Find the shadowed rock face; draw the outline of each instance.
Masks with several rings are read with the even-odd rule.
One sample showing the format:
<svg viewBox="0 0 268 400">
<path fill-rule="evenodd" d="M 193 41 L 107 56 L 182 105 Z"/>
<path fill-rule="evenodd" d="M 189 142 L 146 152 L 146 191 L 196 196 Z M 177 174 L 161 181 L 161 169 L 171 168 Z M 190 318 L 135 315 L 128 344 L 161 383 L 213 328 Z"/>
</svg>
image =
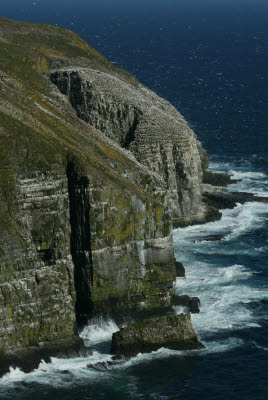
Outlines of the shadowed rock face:
<svg viewBox="0 0 268 400">
<path fill-rule="evenodd" d="M 171 302 L 173 306 L 182 306 L 187 308 L 189 313 L 199 313 L 200 311 L 199 307 L 201 306 L 200 301 L 198 297 L 191 297 L 187 295 L 174 295 L 172 298 L 172 302 Z"/>
<path fill-rule="evenodd" d="M 56 84 L 61 92 L 67 96 L 73 107 L 77 112 L 78 117 L 99 130 L 125 148 L 129 149 L 139 161 L 161 177 L 168 191 L 168 203 L 174 219 L 185 217 L 190 220 L 199 214 L 202 192 L 202 161 L 204 157 L 204 152 L 194 133 L 181 115 L 171 104 L 140 84 L 135 86 L 106 73 L 102 73 L 89 68 L 70 68 L 51 71 L 51 81 Z"/>
<path fill-rule="evenodd" d="M 66 174 L 68 182 L 69 205 L 70 215 L 70 224 L 71 230 L 70 243 L 72 258 L 74 265 L 74 281 L 76 293 L 76 319 L 79 325 L 85 320 L 92 311 L 91 290 L 90 288 L 93 282 L 93 268 L 91 244 L 90 208 L 90 204 L 88 192 L 89 182 L 87 176 L 79 176 L 75 165 L 71 160 L 67 164 Z"/>
<path fill-rule="evenodd" d="M 214 206 L 215 208 L 222 209 L 230 208 L 231 209 L 235 207 L 239 203 L 243 204 L 247 202 L 257 202 L 268 203 L 267 197 L 256 196 L 252 193 L 240 192 L 229 192 L 221 191 L 215 192 L 206 188 L 204 195 L 204 201 L 208 204 Z"/>
<path fill-rule="evenodd" d="M 179 277 L 185 277 L 185 269 L 182 263 L 177 261 L 175 261 L 176 276 Z"/>
<path fill-rule="evenodd" d="M 127 357 L 146 352 L 154 351 L 162 347 L 178 350 L 198 349 L 205 348 L 198 340 L 191 323 L 190 314 L 179 314 L 181 315 L 165 317 L 144 321 L 129 325 L 117 332 L 113 334 L 111 349 L 111 353 L 116 356 L 127 356 Z"/>
<path fill-rule="evenodd" d="M 231 175 L 223 172 L 219 173 L 210 171 L 205 171 L 204 174 L 203 179 L 203 183 L 205 184 L 209 184 L 213 186 L 218 186 L 225 187 L 230 184 L 233 184 L 239 182 L 239 180 L 234 179 L 233 180 Z"/>
</svg>

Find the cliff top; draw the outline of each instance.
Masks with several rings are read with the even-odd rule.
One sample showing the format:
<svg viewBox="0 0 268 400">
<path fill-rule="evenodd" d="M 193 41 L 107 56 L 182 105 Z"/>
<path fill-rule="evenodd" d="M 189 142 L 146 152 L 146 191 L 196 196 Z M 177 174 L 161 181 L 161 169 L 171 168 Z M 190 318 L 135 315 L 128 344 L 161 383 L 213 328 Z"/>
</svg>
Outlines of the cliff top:
<svg viewBox="0 0 268 400">
<path fill-rule="evenodd" d="M 76 164 L 80 166 L 81 173 L 89 174 L 100 184 L 104 182 L 143 196 L 150 196 L 145 187 L 135 180 L 136 174 L 152 181 L 153 174 L 145 166 L 141 165 L 129 151 L 125 150 L 101 133 L 79 119 L 67 99 L 56 88 L 50 80 L 50 72 L 52 68 L 74 66 L 83 68 L 87 67 L 108 73 L 137 85 L 137 81 L 131 75 L 109 63 L 106 59 L 88 45 L 74 33 L 55 26 L 27 23 L 0 18 L 0 181 L 0 230 L 12 230 L 11 214 L 17 211 L 16 200 L 16 182 L 22 177 L 31 175 L 34 179 L 36 172 L 64 169 L 68 159 L 75 159 Z"/>
<path fill-rule="evenodd" d="M 20 69 L 17 61 L 24 57 L 31 59 L 32 65 L 35 65 L 37 70 L 46 72 L 47 68 L 73 65 L 72 66 L 88 67 L 114 75 L 126 80 L 134 85 L 139 84 L 132 75 L 110 63 L 98 52 L 87 44 L 86 42 L 73 32 L 53 25 L 21 22 L 4 18 L 0 18 L 0 38 L 1 66 L 8 67 L 17 77 L 17 73 L 26 72 L 24 68 Z M 41 58 L 41 64 L 37 59 Z"/>
<path fill-rule="evenodd" d="M 106 59 L 74 33 L 56 26 L 27 23 L 0 18 L 0 83 L 1 91 L 0 108 L 1 126 L 0 130 L 1 150 L 1 163 L 8 165 L 7 159 L 19 162 L 21 156 L 24 166 L 44 169 L 65 158 L 67 153 L 71 153 L 79 158 L 81 162 L 90 160 L 91 168 L 95 166 L 97 170 L 107 173 L 112 179 L 116 178 L 116 168 L 111 172 L 110 164 L 105 166 L 106 162 L 120 163 L 129 165 L 133 164 L 146 172 L 146 168 L 137 163 L 133 156 L 100 133 L 77 118 L 76 114 L 65 97 L 60 94 L 50 80 L 50 70 L 54 67 L 73 65 L 79 67 L 88 67 L 113 74 L 134 83 L 136 81 L 131 75 L 109 63 Z M 14 157 L 10 154 L 14 152 Z"/>
</svg>

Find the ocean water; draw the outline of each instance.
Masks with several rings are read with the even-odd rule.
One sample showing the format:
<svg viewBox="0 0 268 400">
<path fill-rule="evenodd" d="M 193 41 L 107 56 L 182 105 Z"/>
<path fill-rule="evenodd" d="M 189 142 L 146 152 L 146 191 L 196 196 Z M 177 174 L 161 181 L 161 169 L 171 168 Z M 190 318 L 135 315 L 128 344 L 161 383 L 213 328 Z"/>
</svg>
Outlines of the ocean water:
<svg viewBox="0 0 268 400">
<path fill-rule="evenodd" d="M 174 104 L 188 120 L 211 157 L 210 170 L 228 172 L 241 182 L 229 186 L 229 191 L 246 191 L 268 198 L 268 75 L 268 4 L 266 0 L 238 0 L 234 2 L 218 0 L 150 0 L 144 1 L 96 0 L 59 1 L 4 1 L 0 4 L 0 12 L 3 16 L 31 21 L 52 23 L 74 30 L 111 61 L 133 73 L 138 79 Z M 155 352 L 136 356 L 122 363 L 110 364 L 109 348 L 112 335 L 118 328 L 113 320 L 95 319 L 80 333 L 86 344 L 93 348 L 93 355 L 87 358 L 55 359 L 49 364 L 42 362 L 37 370 L 27 374 L 15 368 L 0 379 L 0 399 L 96 400 L 101 399 L 175 399 L 194 400 L 198 398 L 221 400 L 262 400 L 268 398 L 268 323 L 268 222 L 268 204 L 255 202 L 237 205 L 233 210 L 224 210 L 221 221 L 175 230 L 173 234 L 176 258 L 184 264 L 187 278 L 177 278 L 176 293 L 199 296 L 202 306 L 200 314 L 191 315 L 193 326 L 206 349 L 197 351 L 173 351 L 162 348 Z M 206 236 L 219 235 L 223 238 L 218 241 L 207 241 Z M 184 311 L 179 307 L 176 312 Z"/>
</svg>

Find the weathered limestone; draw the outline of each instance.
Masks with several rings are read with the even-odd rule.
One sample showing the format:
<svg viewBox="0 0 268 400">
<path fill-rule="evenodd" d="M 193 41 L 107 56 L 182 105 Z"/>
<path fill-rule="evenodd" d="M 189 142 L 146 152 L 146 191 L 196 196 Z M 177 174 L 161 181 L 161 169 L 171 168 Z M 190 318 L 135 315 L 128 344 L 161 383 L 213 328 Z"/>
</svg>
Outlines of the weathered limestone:
<svg viewBox="0 0 268 400">
<path fill-rule="evenodd" d="M 171 310 L 176 276 L 172 236 L 173 221 L 182 224 L 193 222 L 206 212 L 200 206 L 202 191 L 202 176 L 207 157 L 192 131 L 175 108 L 138 83 L 133 77 L 112 65 L 75 35 L 58 27 L 1 20 L 1 33 L 5 40 L 0 75 L 0 348 L 1 373 L 11 365 L 20 365 L 26 370 L 37 366 L 39 360 L 61 352 L 68 353 L 69 349 L 77 354 L 85 350 L 76 328 L 97 313 L 155 315 Z M 61 68 L 50 72 L 50 66 Z"/>
<path fill-rule="evenodd" d="M 111 349 L 111 353 L 116 356 L 124 356 L 129 357 L 141 353 L 154 351 L 162 347 L 178 350 L 183 350 L 202 349 L 204 347 L 198 340 L 192 326 L 190 314 L 180 314 L 176 316 L 171 316 L 138 322 L 127 326 L 121 329 L 120 331 L 113 334 Z"/>
<path fill-rule="evenodd" d="M 67 68 L 59 70 L 52 70 L 51 79 L 58 87 L 62 93 L 66 95 L 77 112 L 78 117 L 85 121 L 90 125 L 98 129 L 125 148 L 129 149 L 141 163 L 162 177 L 168 192 L 167 203 L 175 222 L 185 219 L 189 222 L 199 216 L 202 193 L 202 165 L 205 161 L 204 151 L 196 136 L 179 112 L 169 103 L 151 91 L 140 84 L 136 86 L 109 74 L 101 72 L 88 68 Z"/>
<path fill-rule="evenodd" d="M 82 173 L 76 164 L 68 162 L 66 170 L 64 166 L 44 174 L 37 171 L 29 177 L 23 176 L 18 177 L 15 184 L 16 208 L 13 218 L 19 226 L 13 236 L 8 236 L 7 228 L 2 231 L 0 249 L 1 272 L 0 301 L 2 323 L 0 327 L 0 347 L 3 353 L 2 364 L 7 365 L 11 362 L 15 365 L 20 365 L 27 369 L 21 361 L 26 347 L 31 353 L 32 367 L 35 367 L 39 357 L 64 351 L 69 347 L 81 351 L 82 343 L 77 335 L 76 322 L 82 323 L 91 316 L 99 312 L 112 313 L 151 311 L 171 306 L 171 298 L 174 293 L 173 283 L 175 279 L 174 253 L 171 235 L 171 223 L 169 215 L 164 206 L 165 196 L 152 190 L 155 183 L 147 184 L 147 193 L 146 197 L 125 187 L 120 187 L 108 181 L 97 182 L 95 177 Z"/>
<path fill-rule="evenodd" d="M 12 213 L 12 219 L 10 225 L 5 225 L 1 221 L 0 248 L 0 347 L 0 354 L 2 358 L 0 372 L 4 372 L 10 364 L 23 366 L 25 357 L 29 360 L 24 369 L 36 367 L 40 361 L 40 357 L 47 358 L 47 355 L 63 353 L 70 349 L 79 351 L 83 349 L 83 344 L 77 335 L 76 320 L 74 309 L 76 295 L 75 295 L 73 275 L 74 266 L 69 250 L 69 236 L 70 232 L 67 185 L 65 176 L 61 176 L 58 170 L 53 173 L 44 175 L 37 172 L 30 179 L 23 176 L 17 177 L 16 188 L 16 205 L 17 211 Z M 31 354 L 28 359 L 20 350 L 27 348 Z"/>
<path fill-rule="evenodd" d="M 169 306 L 171 297 L 174 293 L 173 283 L 175 279 L 174 252 L 171 234 L 171 224 L 169 215 L 165 209 L 158 195 L 146 199 L 130 193 L 125 189 L 119 190 L 106 184 L 99 185 L 95 183 L 88 186 L 87 193 L 90 209 L 89 217 L 90 231 L 90 253 L 88 257 L 91 268 L 90 289 L 91 307 L 91 314 L 102 313 L 114 313 L 126 311 L 137 311 Z M 89 313 L 85 312 L 87 318 Z"/>
</svg>

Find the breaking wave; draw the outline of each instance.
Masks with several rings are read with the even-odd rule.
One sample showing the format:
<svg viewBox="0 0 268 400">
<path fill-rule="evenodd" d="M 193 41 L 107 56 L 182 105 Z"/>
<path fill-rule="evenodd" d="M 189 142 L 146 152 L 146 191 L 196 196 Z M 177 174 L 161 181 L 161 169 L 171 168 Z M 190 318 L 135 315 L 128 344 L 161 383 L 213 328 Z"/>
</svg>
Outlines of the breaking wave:
<svg viewBox="0 0 268 400">
<path fill-rule="evenodd" d="M 268 205 L 254 202 L 237 205 L 233 210 L 222 210 L 222 220 L 202 225 L 192 226 L 175 230 L 173 234 L 176 258 L 183 263 L 186 270 L 186 278 L 177 278 L 175 291 L 179 294 L 186 294 L 199 297 L 201 301 L 201 314 L 192 314 L 192 323 L 201 341 L 205 344 L 206 348 L 194 352 L 195 357 L 203 357 L 207 354 L 221 353 L 245 346 L 245 339 L 239 333 L 245 329 L 250 330 L 261 330 L 263 318 L 261 303 L 268 298 L 267 290 L 258 282 L 258 269 L 251 267 L 246 261 L 249 257 L 261 255 L 263 257 L 267 252 L 267 244 L 254 243 L 251 247 L 245 237 L 263 228 L 267 221 Z M 135 390 L 135 381 L 130 383 L 127 371 L 145 366 L 157 361 L 177 357 L 182 359 L 194 353 L 190 351 L 177 351 L 164 348 L 147 354 L 140 354 L 127 360 L 113 361 L 109 352 L 112 336 L 119 328 L 113 320 L 102 317 L 91 319 L 80 333 L 86 346 L 93 348 L 92 356 L 66 359 L 52 358 L 51 363 L 41 362 L 38 368 L 30 373 L 24 373 L 18 368 L 13 368 L 0 379 L 0 395 L 2 399 L 9 390 L 14 390 L 20 384 L 20 391 L 36 385 L 54 388 L 66 388 L 90 382 L 97 387 L 110 381 L 119 382 L 124 386 L 129 387 L 129 392 Z M 265 182 L 265 174 L 259 173 L 254 175 L 249 171 L 242 176 L 243 172 L 233 173 L 233 177 L 245 181 L 248 186 L 252 180 Z M 258 349 L 268 349 L 256 340 L 253 345 Z M 185 312 L 184 307 L 175 307 L 176 313 Z M 235 171 L 225 164 L 225 170 Z M 214 236 L 218 240 L 212 241 L 207 239 Z M 215 167 L 220 169 L 219 165 Z"/>
</svg>

